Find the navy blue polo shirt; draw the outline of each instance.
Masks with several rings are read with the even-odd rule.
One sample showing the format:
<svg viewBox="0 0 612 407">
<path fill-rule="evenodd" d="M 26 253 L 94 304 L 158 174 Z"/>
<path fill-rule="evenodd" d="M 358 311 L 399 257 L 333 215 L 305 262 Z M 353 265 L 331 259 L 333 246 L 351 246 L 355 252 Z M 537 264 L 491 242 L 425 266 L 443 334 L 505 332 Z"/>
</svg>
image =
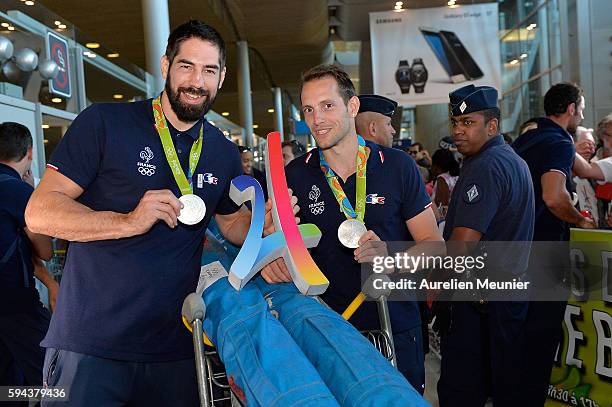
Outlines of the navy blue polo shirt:
<svg viewBox="0 0 612 407">
<path fill-rule="evenodd" d="M 361 289 L 361 265 L 354 260 L 354 249 L 345 248 L 338 240 L 337 231 L 340 224 L 346 220 L 320 167 L 319 150 L 315 149 L 305 155 L 295 159 L 286 168 L 287 185 L 298 199 L 300 222 L 317 224 L 323 235 L 317 247 L 310 250 L 313 259 L 330 282 L 329 288 L 321 297 L 336 312 L 343 312 Z M 413 160 L 403 152 L 366 141 L 366 146 L 371 149 L 367 164 L 366 207 L 364 221 L 368 230 L 372 230 L 384 241 L 413 241 L 405 222 L 416 216 L 431 205 L 419 172 Z M 394 332 L 403 332 L 420 324 L 419 310 L 415 301 L 388 302 Z M 351 317 L 351 321 L 358 329 L 376 329 L 379 323 L 375 302 L 367 302 Z M 352 174 L 344 183 L 339 176 L 339 181 L 351 204 L 355 207 L 356 189 L 356 174 Z"/>
<path fill-rule="evenodd" d="M 482 233 L 481 241 L 528 242 L 532 240 L 534 217 L 534 195 L 532 182 L 527 165 L 504 140 L 499 134 L 486 142 L 478 153 L 465 159 L 456 185 L 452 194 L 447 214 L 444 235 L 445 240 L 449 239 L 455 227 L 466 227 Z M 518 274 L 524 273 L 527 263 L 527 256 L 518 256 L 510 250 L 496 251 L 496 263 Z"/>
<path fill-rule="evenodd" d="M 204 130 L 202 154 L 193 177 L 194 193 L 203 198 L 207 209 L 205 219 L 197 225 L 187 226 L 180 223 L 173 230 L 160 220 L 145 234 L 128 238 L 70 244 L 56 309 L 47 335 L 41 345 L 102 357 L 132 361 L 153 361 L 176 360 L 193 356 L 192 338 L 181 322 L 181 306 L 185 297 L 197 288 L 203 240 L 208 222 L 213 214 L 231 214 L 239 209 L 229 197 L 230 180 L 242 173 L 238 148 L 205 119 L 184 133 L 170 127 L 170 132 L 183 168 L 187 174 L 189 151 L 203 123 Z M 133 210 L 147 190 L 169 189 L 178 197 L 180 192 L 164 154 L 159 136 L 155 128 L 150 100 L 125 104 L 94 104 L 78 115 L 59 144 L 48 165 L 77 183 L 85 192 L 76 200 L 94 210 L 127 213 Z"/>
<path fill-rule="evenodd" d="M 24 231 L 25 225 L 24 213 L 28 201 L 34 189 L 22 180 L 18 172 L 8 165 L 0 163 L 0 260 L 20 235 L 20 245 L 8 259 L 4 266 L 0 262 L 0 314 L 12 314 L 26 311 L 34 307 L 39 299 L 33 277 L 34 267 L 31 259 L 32 255 L 32 249 L 31 244 Z"/>
<path fill-rule="evenodd" d="M 571 136 L 567 131 L 548 118 L 535 118 L 528 122 L 533 123 L 532 128 L 519 136 L 512 145 L 515 150 L 528 164 L 533 182 L 535 195 L 535 220 L 534 241 L 567 241 L 569 237 L 569 229 L 567 223 L 557 217 L 548 209 L 543 200 L 541 179 L 542 175 L 550 171 L 556 171 L 565 175 L 567 192 L 571 195 L 572 191 L 571 183 L 573 166 L 576 150 Z"/>
</svg>

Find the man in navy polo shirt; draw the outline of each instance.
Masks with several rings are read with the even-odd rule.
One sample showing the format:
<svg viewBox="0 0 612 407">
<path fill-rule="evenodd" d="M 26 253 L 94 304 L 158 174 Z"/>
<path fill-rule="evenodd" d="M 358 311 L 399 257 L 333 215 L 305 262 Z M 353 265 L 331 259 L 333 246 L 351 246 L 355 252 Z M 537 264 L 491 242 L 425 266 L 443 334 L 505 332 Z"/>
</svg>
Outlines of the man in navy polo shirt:
<svg viewBox="0 0 612 407">
<path fill-rule="evenodd" d="M 466 157 L 457 183 L 453 191 L 447 215 L 444 236 L 449 243 L 449 253 L 458 255 L 454 242 L 503 242 L 503 248 L 485 244 L 488 261 L 485 277 L 504 281 L 522 277 L 527 269 L 530 242 L 532 237 L 534 216 L 533 189 L 527 165 L 505 142 L 499 131 L 500 112 L 497 106 L 498 93 L 493 87 L 468 85 L 450 93 L 452 136 L 459 152 Z M 520 383 L 520 364 L 524 350 L 524 339 L 521 335 L 529 304 L 522 298 L 518 301 L 488 301 L 482 297 L 473 302 L 452 302 L 452 323 L 441 331 L 442 339 L 441 343 L 442 361 L 438 392 L 441 407 L 454 406 L 484 406 L 489 396 L 493 397 L 494 406 L 510 406 L 523 405 L 521 392 L 508 390 L 519 388 L 515 385 Z"/>
<path fill-rule="evenodd" d="M 579 87 L 569 83 L 559 83 L 549 88 L 544 98 L 545 117 L 532 119 L 523 125 L 523 132 L 513 144 L 513 148 L 528 164 L 533 182 L 535 194 L 535 218 L 534 241 L 560 242 L 569 240 L 569 223 L 581 228 L 596 228 L 593 219 L 582 216 L 572 203 L 571 194 L 572 167 L 577 153 L 571 135 L 583 119 L 584 97 Z M 531 366 L 523 374 L 525 381 L 521 387 L 534 407 L 543 405 L 546 398 L 553 362 L 561 334 L 567 297 L 559 301 L 535 301 L 530 304 L 527 324 L 528 346 L 527 357 Z M 538 291 L 554 291 L 569 293 L 563 290 L 563 271 L 569 269 L 569 248 L 557 243 L 550 243 L 550 253 L 541 253 L 531 259 L 530 270 L 532 297 L 537 300 L 543 296 Z"/>
<path fill-rule="evenodd" d="M 197 405 L 197 391 L 192 339 L 181 323 L 181 307 L 184 297 L 196 288 L 206 226 L 213 215 L 223 235 L 234 244 L 242 244 L 250 223 L 250 213 L 233 204 L 228 194 L 231 179 L 242 174 L 238 149 L 204 118 L 225 78 L 225 44 L 218 31 L 199 21 L 190 21 L 176 28 L 170 35 L 161 66 L 166 85 L 161 98 L 126 104 L 93 104 L 77 117 L 56 149 L 45 174 L 26 211 L 27 224 L 34 230 L 72 241 L 66 262 L 59 301 L 43 346 L 48 348 L 45 364 L 45 381 L 48 385 L 67 387 L 72 405 Z M 204 201 L 206 209 L 204 218 L 192 225 L 179 222 L 182 206 L 177 196 L 193 193 Z M 203 214 L 200 206 L 188 213 Z M 171 167 L 177 156 L 180 163 Z"/>
<path fill-rule="evenodd" d="M 346 73 L 336 66 L 324 65 L 310 69 L 303 76 L 301 99 L 304 116 L 317 144 L 318 148 L 291 162 L 286 168 L 287 181 L 301 208 L 298 215 L 302 222 L 316 224 L 322 232 L 321 242 L 312 251 L 312 257 L 331 283 L 321 298 L 335 311 L 342 312 L 361 290 L 360 263 L 370 262 L 373 256 L 388 254 L 377 241 L 441 241 L 433 212 L 429 208 L 431 203 L 414 162 L 404 153 L 366 141 L 364 147 L 368 153 L 366 175 L 365 215 L 363 219 L 367 232 L 361 237 L 357 250 L 342 246 L 338 236 L 338 228 L 349 217 L 342 210 L 322 168 L 322 161 L 326 162 L 336 176 L 338 183 L 353 209 L 356 204 L 358 187 L 356 161 L 361 145 L 356 133 L 354 119 L 359 109 L 359 100 L 355 94 L 354 86 Z M 416 390 L 422 393 L 424 388 L 424 357 L 422 348 L 420 315 L 416 301 L 389 302 L 398 368 L 410 382 Z M 349 320 L 359 329 L 378 329 L 378 316 L 374 302 L 366 302 Z M 276 281 L 275 276 L 262 273 L 268 282 Z"/>
<path fill-rule="evenodd" d="M 48 287 L 50 303 L 54 301 L 57 291 L 57 283 L 49 276 L 44 267 L 35 269 L 34 262 L 40 262 L 40 259 L 49 260 L 52 254 L 51 239 L 47 236 L 40 235 L 33 233 L 25 227 L 24 211 L 34 188 L 22 179 L 30 170 L 32 159 L 32 137 L 27 127 L 13 122 L 0 123 L 0 354 L 0 381 L 0 385 L 16 385 L 15 375 L 7 374 L 7 366 L 12 365 L 24 376 L 27 385 L 41 386 L 44 351 L 39 345 L 48 328 L 50 315 L 47 309 L 43 308 L 34 281 L 34 275 Z"/>
</svg>

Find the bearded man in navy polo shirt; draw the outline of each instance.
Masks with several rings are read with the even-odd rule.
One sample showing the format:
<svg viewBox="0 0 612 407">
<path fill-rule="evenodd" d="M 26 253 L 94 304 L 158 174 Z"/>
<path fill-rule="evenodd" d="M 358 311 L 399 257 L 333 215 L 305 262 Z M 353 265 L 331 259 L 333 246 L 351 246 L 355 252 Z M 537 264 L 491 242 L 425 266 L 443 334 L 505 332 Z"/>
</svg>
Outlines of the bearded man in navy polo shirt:
<svg viewBox="0 0 612 407">
<path fill-rule="evenodd" d="M 356 135 L 355 120 L 360 103 L 351 80 L 343 70 L 334 65 L 322 65 L 311 69 L 303 74 L 301 100 L 304 117 L 315 139 L 318 148 L 291 162 L 286 168 L 287 183 L 297 198 L 301 208 L 298 215 L 302 222 L 316 224 L 322 232 L 321 242 L 311 251 L 312 257 L 331 283 L 321 298 L 335 311 L 342 312 L 361 289 L 360 276 L 361 263 L 371 262 L 374 256 L 387 256 L 387 248 L 379 241 L 442 241 L 433 212 L 429 210 L 431 202 L 426 193 L 415 163 L 401 151 L 376 145 Z M 416 301 L 389 302 L 398 368 L 418 392 L 424 392 L 424 366 L 419 309 Z M 356 249 L 343 246 L 338 237 L 338 227 L 349 219 L 364 224 L 364 232 Z M 377 329 L 379 320 L 374 302 L 366 302 L 349 320 L 359 329 Z M 289 276 L 279 277 L 266 271 L 261 273 L 268 282 L 288 281 Z M 359 183 L 365 181 L 364 195 L 359 197 Z M 365 155 L 366 168 L 359 168 L 365 160 L 356 158 Z M 363 178 L 362 169 L 366 179 L 362 181 L 356 178 Z M 366 208 L 361 214 L 359 207 Z M 339 186 L 332 190 L 332 184 Z"/>
<path fill-rule="evenodd" d="M 45 384 L 66 387 L 72 405 L 196 405 L 198 399 L 191 337 L 180 322 L 182 299 L 196 288 L 206 226 L 213 215 L 223 235 L 234 244 L 242 244 L 250 224 L 250 212 L 235 205 L 228 195 L 231 179 L 242 174 L 238 149 L 204 118 L 225 78 L 225 47 L 223 39 L 215 29 L 199 21 L 191 21 L 176 28 L 169 37 L 165 55 L 161 59 L 162 73 L 167 83 L 160 98 L 127 104 L 93 104 L 77 117 L 58 146 L 45 174 L 26 211 L 26 222 L 32 230 L 72 241 L 68 254 L 57 309 L 42 345 L 48 348 L 45 363 Z M 182 209 L 189 209 L 185 196 L 196 205 L 191 218 L 183 218 Z"/>
</svg>

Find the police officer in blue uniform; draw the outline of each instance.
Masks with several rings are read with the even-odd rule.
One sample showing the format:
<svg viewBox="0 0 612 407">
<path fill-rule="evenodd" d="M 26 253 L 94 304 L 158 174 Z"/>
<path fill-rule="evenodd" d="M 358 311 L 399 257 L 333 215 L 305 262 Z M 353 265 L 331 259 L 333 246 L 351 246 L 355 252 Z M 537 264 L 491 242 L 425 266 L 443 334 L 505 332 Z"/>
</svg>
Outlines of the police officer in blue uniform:
<svg viewBox="0 0 612 407">
<path fill-rule="evenodd" d="M 452 136 L 459 152 L 466 157 L 458 181 L 452 194 L 443 237 L 449 242 L 449 252 L 455 251 L 453 242 L 500 242 L 518 242 L 518 252 L 507 248 L 506 243 L 503 250 L 495 250 L 494 244 L 489 244 L 495 253 L 487 257 L 496 259 L 494 267 L 487 267 L 496 277 L 506 281 L 511 277 L 520 279 L 526 271 L 529 253 L 520 242 L 528 242 L 532 239 L 534 214 L 533 187 L 527 165 L 504 141 L 499 132 L 500 112 L 497 105 L 498 93 L 493 87 L 468 85 L 450 93 Z M 522 405 L 516 386 L 524 342 L 521 333 L 528 306 L 527 301 L 489 301 L 481 297 L 474 302 L 453 302 L 451 306 L 452 314 L 450 326 L 442 330 L 441 350 L 442 354 L 441 375 L 438 385 L 438 393 L 441 407 L 464 406 L 476 407 L 484 405 L 490 395 L 496 407 Z"/>
<path fill-rule="evenodd" d="M 300 209 L 298 215 L 302 223 L 315 223 L 322 232 L 321 242 L 311 251 L 312 257 L 331 283 L 321 298 L 336 312 L 343 312 L 361 289 L 360 263 L 370 262 L 373 255 L 387 255 L 376 251 L 375 241 L 441 241 L 430 202 L 414 162 L 403 152 L 365 141 L 364 147 L 368 154 L 366 171 L 365 226 L 368 230 L 361 239 L 359 248 L 353 249 L 343 246 L 338 238 L 338 228 L 347 218 L 328 182 L 323 164 L 327 163 L 335 175 L 339 186 L 350 202 L 350 207 L 355 208 L 357 198 L 356 158 L 360 149 L 353 119 L 359 110 L 359 102 L 349 76 L 338 67 L 322 65 L 311 69 L 304 74 L 301 97 L 303 113 L 317 144 L 318 148 L 291 162 L 286 168 L 287 183 L 297 198 Z M 417 303 L 413 300 L 389 303 L 398 368 L 410 382 L 416 390 L 422 393 L 424 388 L 424 359 L 421 336 L 421 322 Z M 365 302 L 349 321 L 361 330 L 380 328 L 375 302 Z M 274 283 L 274 278 L 263 273 L 264 278 Z"/>
<path fill-rule="evenodd" d="M 359 96 L 360 105 L 358 114 L 355 118 L 355 124 L 357 133 L 367 140 L 385 147 L 392 147 L 394 137 L 396 132 L 392 125 L 392 118 L 398 105 L 397 102 L 383 96 L 366 94 Z"/>
</svg>

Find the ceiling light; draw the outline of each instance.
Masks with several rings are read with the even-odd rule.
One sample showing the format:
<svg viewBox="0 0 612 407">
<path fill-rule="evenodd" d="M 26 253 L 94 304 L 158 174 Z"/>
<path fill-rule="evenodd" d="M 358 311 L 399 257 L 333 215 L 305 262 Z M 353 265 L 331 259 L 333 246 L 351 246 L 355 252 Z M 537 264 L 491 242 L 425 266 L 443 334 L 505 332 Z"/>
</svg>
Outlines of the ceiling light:
<svg viewBox="0 0 612 407">
<path fill-rule="evenodd" d="M 58 28 L 62 29 L 66 29 L 67 27 L 67 25 L 65 24 L 62 24 L 58 25 Z"/>
<path fill-rule="evenodd" d="M 398 6 L 402 6 L 403 4 L 403 2 L 401 1 L 396 1 L 395 5 Z"/>
<path fill-rule="evenodd" d="M 396 10 L 401 10 L 402 8 L 402 6 L 401 5 L 397 5 L 393 8 Z"/>
<path fill-rule="evenodd" d="M 33 6 L 35 4 L 34 1 L 28 0 L 29 1 L 25 1 L 25 4 L 29 6 Z"/>
<path fill-rule="evenodd" d="M 531 24 L 525 28 L 529 31 L 532 30 L 537 27 L 537 24 L 535 23 L 533 23 Z"/>
<path fill-rule="evenodd" d="M 275 112 L 274 108 L 270 108 L 268 109 L 267 110 L 268 113 L 273 113 Z"/>
<path fill-rule="evenodd" d="M 121 55 L 118 53 L 110 53 L 106 55 L 108 56 L 106 57 L 111 58 L 117 58 Z"/>
<path fill-rule="evenodd" d="M 221 112 L 222 116 L 226 117 L 230 115 L 230 113 L 228 112 L 222 112 L 222 114 Z"/>
<path fill-rule="evenodd" d="M 257 124 L 253 124 L 253 128 L 255 129 L 259 128 L 259 125 Z"/>
<path fill-rule="evenodd" d="M 92 49 L 96 49 L 100 47 L 100 44 L 98 43 L 93 42 L 89 43 L 86 43 L 86 47 Z"/>
<path fill-rule="evenodd" d="M 44 129 L 48 129 L 51 127 L 47 124 L 42 124 L 42 128 Z"/>
<path fill-rule="evenodd" d="M 528 54 L 526 53 L 524 53 L 520 55 L 520 59 L 524 59 L 527 58 Z"/>
<path fill-rule="evenodd" d="M 124 96 L 121 94 L 113 94 L 113 98 L 116 99 L 122 99 Z"/>
<path fill-rule="evenodd" d="M 54 23 L 57 27 L 58 26 L 62 24 L 61 21 L 57 20 L 55 20 Z"/>
<path fill-rule="evenodd" d="M 519 60 L 517 59 L 515 59 L 509 62 L 511 65 L 515 65 L 519 63 Z"/>
<path fill-rule="evenodd" d="M 11 25 L 10 24 L 5 22 L 4 22 L 0 24 L 2 27 L 7 28 Z"/>
<path fill-rule="evenodd" d="M 9 26 L 7 29 L 10 31 L 14 31 L 15 29 L 15 27 L 13 26 Z"/>
<path fill-rule="evenodd" d="M 51 102 L 56 103 L 61 103 L 62 101 L 62 99 L 60 98 L 54 97 L 56 98 L 52 98 L 51 101 Z"/>
</svg>

